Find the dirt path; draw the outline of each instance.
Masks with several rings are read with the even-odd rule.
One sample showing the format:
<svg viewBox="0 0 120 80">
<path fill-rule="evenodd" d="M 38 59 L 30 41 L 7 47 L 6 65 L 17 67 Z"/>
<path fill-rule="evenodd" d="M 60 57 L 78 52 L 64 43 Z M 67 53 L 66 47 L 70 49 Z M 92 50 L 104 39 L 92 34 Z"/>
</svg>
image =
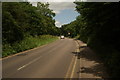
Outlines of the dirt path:
<svg viewBox="0 0 120 80">
<path fill-rule="evenodd" d="M 107 74 L 106 69 L 103 64 L 99 59 L 95 53 L 88 47 L 87 46 L 86 44 L 81 41 L 78 41 L 78 42 L 80 46 L 80 50 L 79 54 L 81 55 L 79 55 L 80 61 L 80 69 L 79 74 L 80 78 L 92 78 L 96 80 L 95 78 L 102 79 L 109 78 Z"/>
</svg>

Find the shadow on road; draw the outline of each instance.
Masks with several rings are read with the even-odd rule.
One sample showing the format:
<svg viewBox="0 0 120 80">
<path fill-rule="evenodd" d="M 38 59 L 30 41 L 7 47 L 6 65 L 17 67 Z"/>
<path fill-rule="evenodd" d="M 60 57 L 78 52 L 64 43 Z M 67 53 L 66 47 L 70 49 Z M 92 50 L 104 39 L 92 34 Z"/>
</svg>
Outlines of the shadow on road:
<svg viewBox="0 0 120 80">
<path fill-rule="evenodd" d="M 72 55 L 73 53 L 76 57 L 78 53 L 76 52 L 72 52 Z"/>
<path fill-rule="evenodd" d="M 100 59 L 89 47 L 85 46 L 81 46 L 80 49 L 81 51 L 79 52 L 80 56 L 80 58 L 84 58 L 90 61 L 94 61 L 97 62 L 102 63 Z M 82 49 L 83 50 L 81 50 L 81 49 Z"/>
<path fill-rule="evenodd" d="M 80 64 L 81 66 L 79 70 L 81 70 L 77 73 L 83 74 L 90 75 L 88 74 L 95 76 L 99 78 L 105 79 L 106 80 L 106 78 L 109 78 L 106 72 L 106 68 L 105 68 L 103 63 L 102 63 L 100 59 L 89 47 L 85 46 L 80 46 L 79 49 L 80 47 L 80 52 L 79 53 L 75 52 L 71 52 L 76 55 L 77 55 L 78 59 L 80 60 Z M 87 79 L 87 76 L 86 77 Z"/>
<path fill-rule="evenodd" d="M 19 54 L 16 56 L 26 56 L 28 54 L 23 53 L 25 54 Z"/>
<path fill-rule="evenodd" d="M 82 48 L 86 48 L 88 46 L 84 45 L 79 47 L 81 49 Z"/>
<path fill-rule="evenodd" d="M 87 63 L 88 62 L 89 62 L 87 65 L 86 63 L 87 67 L 83 66 L 82 68 L 81 66 L 81 71 L 80 72 L 82 73 L 91 74 L 98 77 L 103 78 L 108 78 L 108 76 L 106 72 L 106 70 L 103 63 L 102 63 L 100 59 L 89 47 L 85 46 L 81 46 L 80 49 L 83 48 L 79 53 L 80 54 L 80 58 L 85 59 Z M 91 63 L 92 64 L 88 64 L 90 63 Z"/>
</svg>

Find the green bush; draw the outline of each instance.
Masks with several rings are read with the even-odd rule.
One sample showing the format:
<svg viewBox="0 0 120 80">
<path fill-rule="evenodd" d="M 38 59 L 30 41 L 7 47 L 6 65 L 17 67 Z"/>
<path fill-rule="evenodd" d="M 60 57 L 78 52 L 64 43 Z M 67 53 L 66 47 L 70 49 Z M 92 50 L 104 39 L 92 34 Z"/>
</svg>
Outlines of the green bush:
<svg viewBox="0 0 120 80">
<path fill-rule="evenodd" d="M 3 49 L 2 56 L 5 57 L 9 55 L 10 55 L 23 51 L 37 47 L 43 45 L 54 41 L 58 39 L 56 36 L 46 35 L 41 35 L 39 36 L 34 37 L 32 36 L 27 37 L 21 41 L 14 43 L 10 45 L 11 44 L 3 44 Z"/>
</svg>

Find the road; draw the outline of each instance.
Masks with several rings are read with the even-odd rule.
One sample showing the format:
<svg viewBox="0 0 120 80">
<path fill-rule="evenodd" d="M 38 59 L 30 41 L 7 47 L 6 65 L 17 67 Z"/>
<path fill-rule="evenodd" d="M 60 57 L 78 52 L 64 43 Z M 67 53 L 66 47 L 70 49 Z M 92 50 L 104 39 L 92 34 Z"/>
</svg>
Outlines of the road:
<svg viewBox="0 0 120 80">
<path fill-rule="evenodd" d="M 46 80 L 46 78 L 51 80 L 54 79 L 59 78 L 70 80 L 86 80 L 86 78 L 89 79 L 94 80 L 98 79 L 98 80 L 102 79 L 109 78 L 108 73 L 107 75 L 106 69 L 103 64 L 99 59 L 98 57 L 86 44 L 79 40 L 70 39 L 66 38 L 67 39 L 61 39 L 49 44 L 39 47 L 29 50 L 10 56 L 6 58 L 2 59 L 2 76 L 4 79 L 2 80 L 21 80 L 21 78 L 25 80 L 32 80 L 33 78 L 38 80 L 43 78 Z M 80 53 L 79 54 L 79 55 L 76 54 Z M 8 79 L 5 79 L 6 78 Z M 10 79 L 11 78 L 13 79 Z"/>
<path fill-rule="evenodd" d="M 80 76 L 77 73 L 79 67 L 78 66 L 78 60 L 75 54 L 77 50 L 77 44 L 75 40 L 71 39 L 61 39 L 49 44 L 35 49 L 20 53 L 16 55 L 6 58 L 2 60 L 3 72 L 2 74 L 3 78 L 77 78 Z"/>
</svg>

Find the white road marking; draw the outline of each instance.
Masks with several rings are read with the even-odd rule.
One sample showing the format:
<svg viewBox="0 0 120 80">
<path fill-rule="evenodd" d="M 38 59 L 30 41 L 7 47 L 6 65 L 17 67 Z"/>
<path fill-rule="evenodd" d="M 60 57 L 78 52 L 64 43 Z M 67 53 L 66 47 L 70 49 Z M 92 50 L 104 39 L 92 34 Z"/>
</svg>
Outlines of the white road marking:
<svg viewBox="0 0 120 80">
<path fill-rule="evenodd" d="M 75 57 L 75 61 L 73 66 L 70 78 L 71 80 L 73 78 L 76 65 L 77 61 L 77 57 Z M 75 47 L 77 48 L 76 51 L 78 54 L 79 50 L 79 46 L 77 42 L 76 41 L 77 46 Z"/>
<path fill-rule="evenodd" d="M 0 61 L 2 61 L 2 60 L 10 58 L 16 56 L 20 54 L 24 54 L 24 53 L 32 51 L 46 46 L 50 44 L 55 43 L 57 40 L 54 42 L 50 43 L 39 46 L 32 49 L 27 50 L 17 53 L 13 55 L 8 56 L 3 58 L 0 58 Z"/>
<path fill-rule="evenodd" d="M 36 61 L 42 57 L 43 56 L 41 56 L 37 58 L 27 64 L 24 65 L 18 68 L 17 70 L 20 70 L 26 67 Z"/>
<path fill-rule="evenodd" d="M 66 74 L 65 79 L 68 78 L 68 77 L 70 73 L 69 73 L 72 66 L 74 60 L 74 56 L 73 55 L 72 60 L 70 64 L 69 68 Z"/>
</svg>

